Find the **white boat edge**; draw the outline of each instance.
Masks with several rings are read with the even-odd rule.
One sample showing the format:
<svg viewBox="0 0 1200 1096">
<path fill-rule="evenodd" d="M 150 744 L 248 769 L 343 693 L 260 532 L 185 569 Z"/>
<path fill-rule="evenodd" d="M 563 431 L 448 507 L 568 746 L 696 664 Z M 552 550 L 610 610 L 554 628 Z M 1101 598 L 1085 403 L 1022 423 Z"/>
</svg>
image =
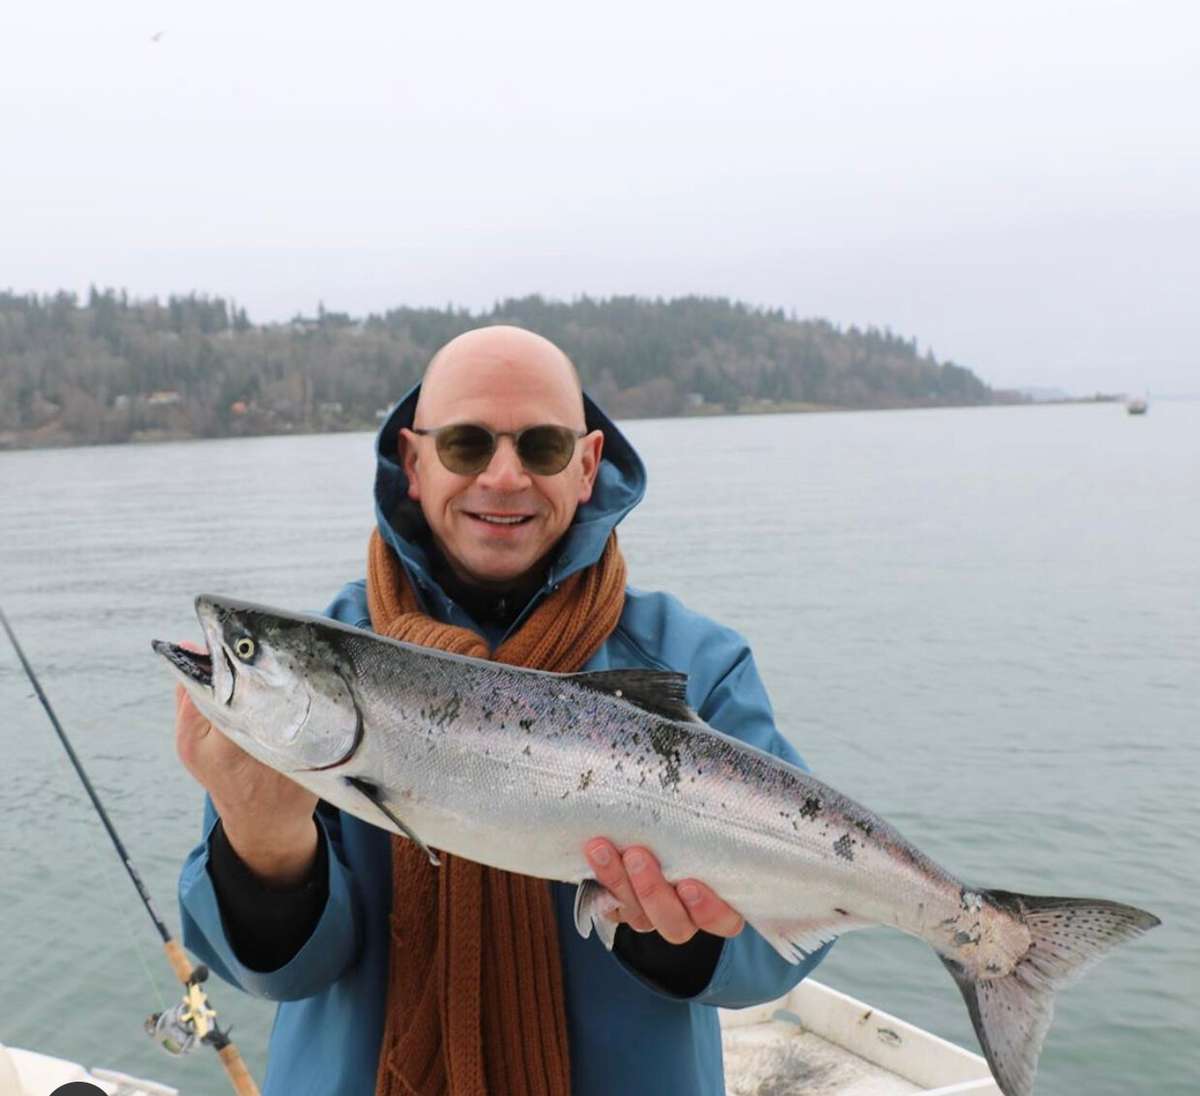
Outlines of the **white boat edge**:
<svg viewBox="0 0 1200 1096">
<path fill-rule="evenodd" d="M 722 1028 L 728 1039 L 751 1033 L 782 1044 L 788 1037 L 787 1030 L 802 1030 L 824 1040 L 846 1059 L 867 1062 L 895 1078 L 894 1092 L 919 1092 L 927 1096 L 1001 1096 L 983 1057 L 813 979 L 807 979 L 784 998 L 739 1010 L 719 1010 Z M 34 1051 L 0 1045 L 0 1096 L 41 1096 L 70 1081 L 89 1081 L 110 1096 L 178 1096 L 177 1088 L 96 1067 L 90 1072 L 78 1063 Z M 785 1092 L 786 1076 L 776 1076 L 772 1091 Z M 883 1094 L 889 1090 L 886 1081 L 871 1090 Z M 726 1076 L 731 1088 L 737 1086 L 737 1076 Z"/>
<path fill-rule="evenodd" d="M 783 1020 L 827 1041 L 850 1057 L 861 1059 L 897 1077 L 896 1091 L 917 1091 L 929 1096 L 1002 1096 L 983 1057 L 813 979 L 806 979 L 785 997 L 760 1005 L 737 1010 L 720 1010 L 723 1032 L 730 1033 L 757 1025 L 763 1028 Z M 727 1069 L 727 1082 L 732 1088 L 737 1079 Z M 783 1040 L 788 1036 L 781 1034 L 774 1037 Z"/>
<path fill-rule="evenodd" d="M 73 1082 L 87 1082 L 94 1085 L 108 1096 L 180 1096 L 177 1088 L 158 1082 L 146 1080 L 113 1070 L 94 1068 L 90 1071 L 79 1063 L 32 1050 L 6 1046 L 0 1042 L 0 1096 L 46 1096 L 61 1086 Z"/>
</svg>

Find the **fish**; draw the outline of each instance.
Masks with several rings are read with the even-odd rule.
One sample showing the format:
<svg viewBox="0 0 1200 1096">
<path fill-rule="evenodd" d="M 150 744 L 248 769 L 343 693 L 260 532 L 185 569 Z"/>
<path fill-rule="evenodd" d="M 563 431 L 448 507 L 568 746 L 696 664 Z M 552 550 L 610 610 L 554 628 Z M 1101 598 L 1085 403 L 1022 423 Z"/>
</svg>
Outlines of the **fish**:
<svg viewBox="0 0 1200 1096">
<path fill-rule="evenodd" d="M 656 669 L 614 669 L 566 674 L 519 668 L 408 644 L 327 619 L 205 594 L 194 603 L 208 648 L 202 652 L 159 640 L 152 643 L 205 717 L 246 752 L 342 810 L 417 843 L 436 865 L 439 850 L 511 872 L 577 885 L 574 914 L 577 931 L 613 947 L 615 898 L 594 878 L 583 852 L 587 842 L 604 835 L 620 849 L 642 844 L 653 851 L 667 879 L 701 878 L 786 960 L 795 964 L 846 932 L 882 925 L 922 938 L 935 950 L 962 994 L 992 1074 L 1005 1096 L 1030 1096 L 1056 993 L 1117 945 L 1160 924 L 1156 915 L 1106 899 L 1034 896 L 968 885 L 933 861 L 879 816 L 797 766 L 712 728 L 687 704 L 685 674 Z"/>
</svg>

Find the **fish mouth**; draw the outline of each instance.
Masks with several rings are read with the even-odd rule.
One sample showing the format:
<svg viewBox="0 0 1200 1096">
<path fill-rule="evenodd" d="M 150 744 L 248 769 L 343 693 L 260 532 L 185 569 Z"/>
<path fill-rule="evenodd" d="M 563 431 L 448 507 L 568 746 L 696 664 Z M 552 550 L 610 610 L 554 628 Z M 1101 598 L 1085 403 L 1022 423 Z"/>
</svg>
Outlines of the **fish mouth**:
<svg viewBox="0 0 1200 1096">
<path fill-rule="evenodd" d="M 154 639 L 152 646 L 155 652 L 161 655 L 184 677 L 194 681 L 203 686 L 211 689 L 213 685 L 213 666 L 211 653 L 207 650 L 201 651 L 190 650 L 180 645 Z"/>
</svg>

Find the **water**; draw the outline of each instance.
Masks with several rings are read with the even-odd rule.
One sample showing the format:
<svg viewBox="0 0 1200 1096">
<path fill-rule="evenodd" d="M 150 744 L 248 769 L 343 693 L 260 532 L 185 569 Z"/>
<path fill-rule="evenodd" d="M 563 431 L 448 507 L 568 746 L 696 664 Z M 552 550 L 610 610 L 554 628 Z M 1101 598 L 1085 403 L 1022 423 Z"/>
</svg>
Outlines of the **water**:
<svg viewBox="0 0 1200 1096">
<path fill-rule="evenodd" d="M 882 813 L 945 866 L 978 886 L 1126 899 L 1158 913 L 1165 925 L 1119 952 L 1062 995 L 1042 1062 L 1039 1095 L 1194 1094 L 1200 1074 L 1200 948 L 1197 944 L 1200 810 L 1200 404 L 1157 404 L 1139 421 L 1108 405 L 651 421 L 626 424 L 652 476 L 647 500 L 623 527 L 622 545 L 638 586 L 670 588 L 692 606 L 737 627 L 751 639 L 781 727 L 823 778 Z M 371 439 L 363 434 L 0 454 L 0 599 L 168 923 L 176 926 L 175 873 L 198 833 L 201 794 L 173 756 L 171 688 L 148 640 L 197 636 L 190 597 L 206 590 L 297 608 L 321 608 L 345 579 L 361 576 L 370 521 Z M 0 1041 L 156 1077 L 202 1096 L 228 1091 L 213 1054 L 171 1062 L 141 1035 L 140 1019 L 176 996 L 156 938 L 12 653 L 0 645 Z M 820 971 L 826 981 L 974 1049 L 974 1037 L 956 989 L 926 945 L 883 930 L 845 938 Z M 271 1009 L 214 981 L 213 999 L 260 1078 Z"/>
</svg>

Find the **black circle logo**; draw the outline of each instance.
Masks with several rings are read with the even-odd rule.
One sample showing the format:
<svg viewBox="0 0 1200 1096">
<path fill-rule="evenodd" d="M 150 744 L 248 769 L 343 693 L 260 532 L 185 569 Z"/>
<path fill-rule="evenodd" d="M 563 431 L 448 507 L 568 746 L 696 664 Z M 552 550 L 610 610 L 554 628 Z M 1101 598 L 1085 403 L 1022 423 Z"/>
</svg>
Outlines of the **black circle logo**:
<svg viewBox="0 0 1200 1096">
<path fill-rule="evenodd" d="M 96 1085 L 82 1081 L 74 1081 L 60 1086 L 51 1092 L 48 1096 L 105 1096 L 104 1091 Z"/>
</svg>

